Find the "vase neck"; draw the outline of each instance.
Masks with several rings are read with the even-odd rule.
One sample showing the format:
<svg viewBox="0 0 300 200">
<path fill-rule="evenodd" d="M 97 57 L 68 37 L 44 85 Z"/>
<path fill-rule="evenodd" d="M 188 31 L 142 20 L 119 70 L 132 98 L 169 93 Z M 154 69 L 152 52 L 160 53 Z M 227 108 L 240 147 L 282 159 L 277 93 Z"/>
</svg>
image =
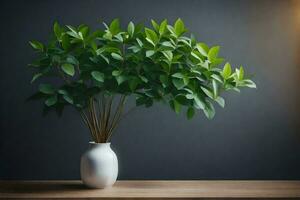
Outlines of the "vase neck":
<svg viewBox="0 0 300 200">
<path fill-rule="evenodd" d="M 89 142 L 90 146 L 90 148 L 110 148 L 110 144 L 112 143 L 101 143 Z"/>
</svg>

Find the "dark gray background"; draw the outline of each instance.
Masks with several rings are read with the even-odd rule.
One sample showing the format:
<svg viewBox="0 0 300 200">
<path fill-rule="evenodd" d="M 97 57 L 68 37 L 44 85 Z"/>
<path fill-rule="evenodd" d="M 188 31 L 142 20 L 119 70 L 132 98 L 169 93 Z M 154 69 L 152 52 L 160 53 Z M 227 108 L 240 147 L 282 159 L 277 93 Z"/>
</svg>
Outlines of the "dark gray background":
<svg viewBox="0 0 300 200">
<path fill-rule="evenodd" d="M 300 8 L 299 1 L 247 1 L 145 0 L 97 0 L 65 1 L 57 0 L 39 1 L 24 1 L 9 0 L 1 1 L 1 54 L 0 65 L 1 75 L 0 80 L 1 84 L 0 113 L 1 120 L 0 155 L 0 179 L 79 179 L 79 157 L 88 148 L 89 133 L 76 112 L 69 107 L 60 120 L 54 113 L 41 118 L 41 102 L 24 103 L 25 99 L 36 90 L 37 85 L 30 85 L 31 73 L 26 66 L 32 59 L 34 54 L 27 42 L 33 39 L 46 41 L 54 20 L 67 24 L 87 23 L 93 27 L 103 26 L 98 22 L 100 18 L 108 21 L 118 16 L 124 25 L 131 20 L 148 22 L 151 18 L 159 20 L 166 18 L 172 21 L 179 17 L 183 19 L 190 31 L 194 33 L 198 39 L 212 45 L 218 44 L 222 46 L 221 55 L 228 59 L 235 66 L 242 64 L 250 74 L 255 74 L 254 79 L 258 86 L 257 90 L 244 89 L 241 94 L 231 93 L 226 95 L 227 104 L 225 109 L 217 108 L 215 120 L 209 121 L 200 113 L 191 121 L 186 120 L 184 115 L 177 116 L 166 106 L 158 104 L 149 109 L 142 108 L 133 113 L 121 123 L 112 140 L 113 149 L 118 153 L 120 168 L 119 179 L 300 179 L 300 136 L 299 115 L 300 48 Z"/>
</svg>

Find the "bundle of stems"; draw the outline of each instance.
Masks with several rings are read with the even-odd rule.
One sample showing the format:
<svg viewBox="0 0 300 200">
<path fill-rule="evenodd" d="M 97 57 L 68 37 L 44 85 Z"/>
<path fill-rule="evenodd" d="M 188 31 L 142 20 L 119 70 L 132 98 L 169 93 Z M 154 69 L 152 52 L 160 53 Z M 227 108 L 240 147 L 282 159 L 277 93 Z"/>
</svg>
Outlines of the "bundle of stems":
<svg viewBox="0 0 300 200">
<path fill-rule="evenodd" d="M 89 99 L 88 104 L 86 108 L 80 111 L 81 116 L 84 122 L 90 130 L 92 138 L 95 143 L 107 143 L 110 138 L 113 132 L 117 126 L 121 119 L 124 108 L 126 98 L 125 94 L 118 97 L 114 96 L 115 95 L 106 96 L 102 94 L 97 97 L 93 97 Z"/>
</svg>

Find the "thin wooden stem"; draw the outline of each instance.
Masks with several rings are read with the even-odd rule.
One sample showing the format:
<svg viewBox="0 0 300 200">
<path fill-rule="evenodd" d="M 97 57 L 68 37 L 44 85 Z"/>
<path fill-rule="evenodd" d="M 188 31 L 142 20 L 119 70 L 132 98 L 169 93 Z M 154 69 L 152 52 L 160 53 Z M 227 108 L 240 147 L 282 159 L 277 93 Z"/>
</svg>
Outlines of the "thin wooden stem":
<svg viewBox="0 0 300 200">
<path fill-rule="evenodd" d="M 107 108 L 108 109 L 107 114 L 108 112 L 105 124 L 105 128 L 107 129 L 109 124 L 110 118 L 112 107 L 113 99 L 113 95 L 111 98 L 110 96 L 109 102 Z"/>
<path fill-rule="evenodd" d="M 92 137 L 94 141 L 97 141 L 97 135 L 95 133 L 94 129 L 93 129 L 91 124 L 90 121 L 90 120 L 84 111 L 82 111 L 84 110 L 80 111 L 80 114 L 83 120 L 88 127 L 91 133 Z"/>
<path fill-rule="evenodd" d="M 102 143 L 107 142 L 110 138 L 115 128 L 122 118 L 122 115 L 124 108 L 126 97 L 125 95 L 120 96 L 117 104 L 114 110 L 113 107 L 115 96 L 106 97 L 103 93 L 97 98 L 90 98 L 88 102 L 87 108 L 84 110 L 80 110 L 81 117 L 86 125 L 89 129 L 92 137 L 94 141 L 98 143 Z"/>
<path fill-rule="evenodd" d="M 122 113 L 123 111 L 124 106 L 126 98 L 125 94 L 124 96 L 120 97 L 120 100 L 115 113 L 113 121 L 112 121 L 110 129 L 108 133 L 109 133 L 108 138 L 107 138 L 108 140 L 111 136 L 118 123 L 120 122 Z"/>
</svg>

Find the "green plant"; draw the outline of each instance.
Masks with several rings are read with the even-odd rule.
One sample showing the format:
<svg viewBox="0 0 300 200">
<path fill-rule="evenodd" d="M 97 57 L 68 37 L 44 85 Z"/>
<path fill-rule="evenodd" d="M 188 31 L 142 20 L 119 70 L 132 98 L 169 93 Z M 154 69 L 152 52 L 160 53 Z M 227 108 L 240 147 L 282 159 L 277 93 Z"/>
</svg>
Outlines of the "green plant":
<svg viewBox="0 0 300 200">
<path fill-rule="evenodd" d="M 144 105 L 149 108 L 155 101 L 168 102 L 173 110 L 177 113 L 181 112 L 182 107 L 186 107 L 186 114 L 189 119 L 193 117 L 195 110 L 202 110 L 208 119 L 212 119 L 215 113 L 213 101 L 223 107 L 226 103 L 220 95 L 222 91 L 233 90 L 239 91 L 240 87 L 256 88 L 255 82 L 245 78 L 243 66 L 233 70 L 228 62 L 222 68 L 218 67 L 224 60 L 218 56 L 219 46 L 210 47 L 203 43 L 198 43 L 193 36 L 189 37 L 185 35 L 187 31 L 182 20 L 178 19 L 173 26 L 169 25 L 166 19 L 159 23 L 152 20 L 152 28 L 144 28 L 142 24 L 129 23 L 126 30 L 121 29 L 119 20 L 115 19 L 108 25 L 104 23 L 105 29 L 98 29 L 92 32 L 87 25 L 81 25 L 77 27 L 69 26 L 62 27 L 55 21 L 52 39 L 45 45 L 37 41 L 30 41 L 31 46 L 37 51 L 37 59 L 30 66 L 36 71 L 31 82 L 43 77 L 53 77 L 58 79 L 54 84 L 50 84 L 49 79 L 44 79 L 48 82 L 39 85 L 39 91 L 30 98 L 33 99 L 43 99 L 45 103 L 45 113 L 52 109 L 56 110 L 60 114 L 66 105 L 71 105 L 78 110 L 89 129 L 95 142 L 106 142 L 122 117 L 123 110 L 127 95 L 135 95 L 137 106 Z"/>
</svg>

